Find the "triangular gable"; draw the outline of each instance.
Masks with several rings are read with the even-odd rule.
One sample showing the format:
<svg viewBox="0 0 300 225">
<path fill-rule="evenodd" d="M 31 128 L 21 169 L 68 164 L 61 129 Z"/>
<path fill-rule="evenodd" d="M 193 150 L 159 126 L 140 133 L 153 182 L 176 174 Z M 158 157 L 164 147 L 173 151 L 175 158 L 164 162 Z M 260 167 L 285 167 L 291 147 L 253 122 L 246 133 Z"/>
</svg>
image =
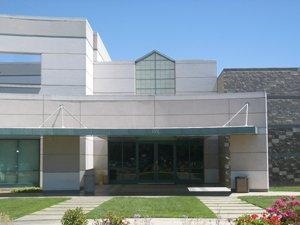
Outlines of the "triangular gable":
<svg viewBox="0 0 300 225">
<path fill-rule="evenodd" d="M 149 53 L 137 59 L 135 62 L 139 62 L 140 61 L 145 60 L 149 57 L 154 54 L 156 54 L 166 59 L 174 62 L 175 60 L 163 54 L 156 50 L 154 50 Z"/>
</svg>

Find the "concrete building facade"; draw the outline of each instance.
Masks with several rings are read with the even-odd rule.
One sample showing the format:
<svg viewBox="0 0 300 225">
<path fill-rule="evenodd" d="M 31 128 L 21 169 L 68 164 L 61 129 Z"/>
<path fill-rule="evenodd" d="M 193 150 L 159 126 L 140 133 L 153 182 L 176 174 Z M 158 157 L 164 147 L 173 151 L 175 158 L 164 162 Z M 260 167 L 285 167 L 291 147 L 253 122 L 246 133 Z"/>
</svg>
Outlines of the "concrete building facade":
<svg viewBox="0 0 300 225">
<path fill-rule="evenodd" d="M 153 51 L 134 61 L 112 61 L 99 35 L 93 31 L 86 20 L 45 18 L 0 16 L 0 53 L 36 54 L 41 57 L 40 63 L 23 62 L 19 63 L 0 63 L 0 186 L 39 185 L 46 191 L 80 191 L 85 172 L 92 169 L 97 173 L 96 183 L 123 184 L 181 184 L 209 186 L 229 185 L 231 189 L 235 187 L 234 179 L 238 176 L 248 176 L 250 190 L 266 192 L 269 188 L 267 100 L 265 91 L 238 93 L 219 93 L 216 65 L 215 60 L 175 60 L 157 51 Z"/>
</svg>

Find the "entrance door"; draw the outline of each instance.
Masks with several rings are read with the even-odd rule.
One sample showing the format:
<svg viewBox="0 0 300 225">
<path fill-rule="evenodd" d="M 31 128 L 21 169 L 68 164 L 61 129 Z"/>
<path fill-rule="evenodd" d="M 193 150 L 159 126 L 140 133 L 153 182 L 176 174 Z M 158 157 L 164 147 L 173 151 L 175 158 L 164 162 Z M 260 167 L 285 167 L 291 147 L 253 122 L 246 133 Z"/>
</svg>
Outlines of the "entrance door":
<svg viewBox="0 0 300 225">
<path fill-rule="evenodd" d="M 138 144 L 139 166 L 139 180 L 142 182 L 147 182 L 151 183 L 155 181 L 155 155 L 155 145 L 152 143 L 140 143 Z"/>
<path fill-rule="evenodd" d="M 174 183 L 174 144 L 147 143 L 138 143 L 139 167 L 139 181 L 143 183 Z"/>
<path fill-rule="evenodd" d="M 157 144 L 157 170 L 157 181 L 161 183 L 173 183 L 174 181 L 174 145 L 172 144 Z"/>
</svg>

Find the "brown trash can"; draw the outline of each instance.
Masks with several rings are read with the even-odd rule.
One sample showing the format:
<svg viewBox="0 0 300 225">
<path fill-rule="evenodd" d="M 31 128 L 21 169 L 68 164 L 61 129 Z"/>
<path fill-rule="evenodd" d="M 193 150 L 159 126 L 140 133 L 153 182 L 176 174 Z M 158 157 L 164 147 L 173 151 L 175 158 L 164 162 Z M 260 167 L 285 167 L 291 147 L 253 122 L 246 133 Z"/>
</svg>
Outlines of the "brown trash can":
<svg viewBox="0 0 300 225">
<path fill-rule="evenodd" d="M 237 193 L 247 193 L 249 192 L 248 177 L 244 177 L 238 176 L 240 177 L 235 177 L 235 188 Z"/>
<path fill-rule="evenodd" d="M 86 170 L 84 176 L 84 191 L 85 195 L 94 195 L 95 193 L 95 173 L 93 169 L 88 169 L 90 170 Z"/>
</svg>

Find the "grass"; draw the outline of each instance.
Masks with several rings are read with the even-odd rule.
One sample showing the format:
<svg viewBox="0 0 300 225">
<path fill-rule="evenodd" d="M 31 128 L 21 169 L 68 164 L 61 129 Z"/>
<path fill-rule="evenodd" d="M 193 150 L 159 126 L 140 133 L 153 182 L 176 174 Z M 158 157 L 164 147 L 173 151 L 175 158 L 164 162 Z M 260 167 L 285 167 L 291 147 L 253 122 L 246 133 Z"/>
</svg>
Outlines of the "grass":
<svg viewBox="0 0 300 225">
<path fill-rule="evenodd" d="M 272 206 L 275 201 L 279 198 L 281 197 L 279 196 L 240 196 L 242 197 L 238 197 L 242 200 L 257 206 L 263 208 L 268 208 Z M 300 196 L 299 196 L 296 198 L 300 200 Z"/>
<path fill-rule="evenodd" d="M 280 186 L 276 187 L 270 187 L 270 191 L 279 192 L 300 192 L 300 186 Z"/>
<path fill-rule="evenodd" d="M 135 214 L 139 214 L 141 217 L 164 218 L 179 218 L 185 216 L 193 218 L 203 217 L 204 218 L 214 218 L 216 217 L 213 212 L 204 205 L 200 200 L 195 197 L 156 197 L 152 198 L 140 197 L 116 197 L 106 202 L 105 202 L 87 214 L 88 218 L 93 219 L 97 219 L 102 218 L 106 216 L 108 212 L 114 213 L 116 215 L 127 218 L 132 218 Z"/>
<path fill-rule="evenodd" d="M 6 198 L 0 200 L 0 212 L 2 212 L 6 214 L 12 219 L 16 219 L 23 216 L 27 215 L 40 210 L 51 206 L 69 199 L 67 198 Z"/>
</svg>

